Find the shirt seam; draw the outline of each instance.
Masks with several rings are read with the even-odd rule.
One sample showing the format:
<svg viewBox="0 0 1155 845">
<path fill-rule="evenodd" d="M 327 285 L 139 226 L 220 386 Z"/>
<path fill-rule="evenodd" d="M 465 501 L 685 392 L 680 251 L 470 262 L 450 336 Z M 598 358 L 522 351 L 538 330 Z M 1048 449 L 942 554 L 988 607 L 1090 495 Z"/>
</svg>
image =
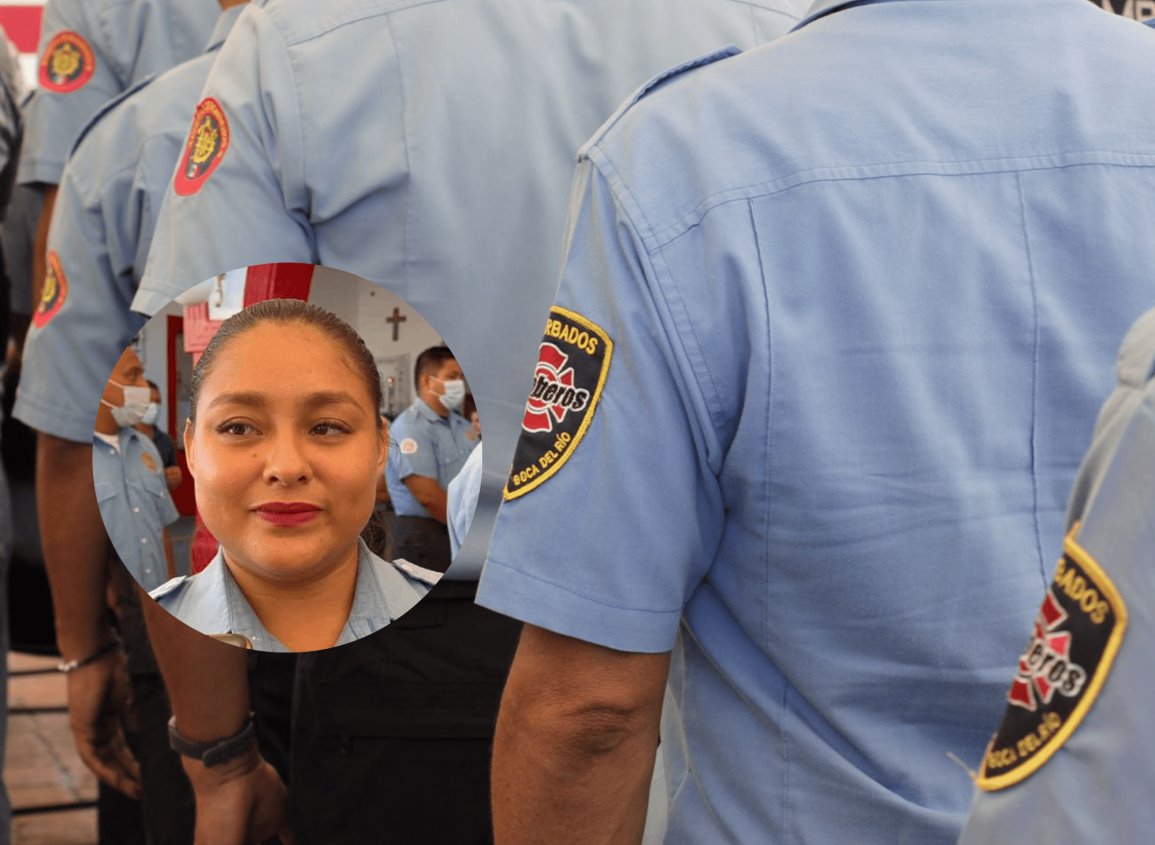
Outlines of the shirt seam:
<svg viewBox="0 0 1155 845">
<path fill-rule="evenodd" d="M 1033 260 L 1025 194 L 1021 172 L 1015 176 L 1020 209 L 1021 228 L 1032 307 L 1032 364 L 1030 450 L 1030 469 L 1032 488 L 1032 512 L 1040 575 L 1044 586 L 1049 582 L 1043 547 L 1039 500 L 1038 457 L 1039 378 L 1040 360 L 1040 324 L 1038 295 Z"/>
<path fill-rule="evenodd" d="M 667 292 L 656 267 L 659 257 L 668 270 L 664 257 L 659 255 L 664 247 L 658 246 L 651 249 L 646 246 L 646 237 L 641 235 L 634 218 L 640 217 L 648 231 L 652 231 L 652 226 L 646 218 L 641 205 L 634 197 L 611 159 L 599 148 L 594 147 L 589 153 L 590 166 L 603 175 L 614 200 L 631 231 L 639 237 L 641 249 L 640 253 L 649 265 L 654 284 L 652 292 L 647 292 L 647 297 L 657 305 L 658 298 L 672 316 L 673 310 L 669 297 L 677 291 Z M 677 338 L 670 337 L 666 327 L 662 326 L 662 333 L 669 345 L 680 347 L 686 358 L 700 365 L 701 373 L 708 383 L 704 386 L 696 369 L 692 368 L 689 379 L 697 388 L 705 403 L 709 416 L 709 427 L 716 441 L 718 430 L 712 415 L 721 413 L 722 404 L 719 391 L 709 368 L 709 361 L 703 352 L 693 325 L 686 320 L 694 348 L 692 353 L 680 333 Z"/>
<path fill-rule="evenodd" d="M 689 232 L 706 216 L 715 209 L 732 203 L 767 198 L 805 185 L 827 182 L 855 181 L 922 176 L 965 176 L 1007 174 L 1019 174 L 1024 172 L 1096 166 L 1155 167 L 1155 155 L 1140 153 L 1115 153 L 1104 151 L 1083 151 L 1078 153 L 1067 153 L 1019 158 L 965 160 L 957 162 L 892 162 L 864 165 L 831 166 L 798 171 L 770 180 L 720 191 L 707 197 L 679 219 L 659 230 L 649 229 L 643 240 L 648 249 L 661 249 Z M 613 167 L 605 153 L 601 151 L 600 160 Z"/>
</svg>

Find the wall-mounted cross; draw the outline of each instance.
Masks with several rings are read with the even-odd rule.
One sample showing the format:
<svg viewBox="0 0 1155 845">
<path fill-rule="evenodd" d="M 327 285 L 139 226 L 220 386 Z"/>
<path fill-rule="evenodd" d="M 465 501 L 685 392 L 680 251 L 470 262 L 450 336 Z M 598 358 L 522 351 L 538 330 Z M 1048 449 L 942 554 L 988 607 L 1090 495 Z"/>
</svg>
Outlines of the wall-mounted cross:
<svg viewBox="0 0 1155 845">
<path fill-rule="evenodd" d="M 393 330 L 393 334 L 392 338 L 395 343 L 399 338 L 399 327 L 401 322 L 407 321 L 407 317 L 402 315 L 398 307 L 394 307 L 392 317 L 385 318 L 387 323 L 392 324 Z"/>
</svg>

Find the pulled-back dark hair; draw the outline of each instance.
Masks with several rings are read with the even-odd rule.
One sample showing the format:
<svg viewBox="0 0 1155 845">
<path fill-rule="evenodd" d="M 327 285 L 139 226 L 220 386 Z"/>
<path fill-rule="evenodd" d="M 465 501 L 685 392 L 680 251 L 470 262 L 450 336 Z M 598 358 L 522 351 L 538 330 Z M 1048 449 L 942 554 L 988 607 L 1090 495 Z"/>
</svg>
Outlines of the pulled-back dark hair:
<svg viewBox="0 0 1155 845">
<path fill-rule="evenodd" d="M 331 312 L 310 303 L 296 299 L 270 299 L 253 304 L 224 321 L 206 347 L 195 367 L 190 380 L 190 406 L 189 419 L 195 422 L 195 418 L 200 389 L 210 373 L 219 352 L 229 341 L 264 323 L 283 325 L 298 323 L 316 328 L 337 344 L 368 387 L 374 404 L 374 413 L 379 429 L 382 424 L 379 413 L 383 400 L 380 376 L 373 356 L 363 340 L 351 326 Z"/>
</svg>

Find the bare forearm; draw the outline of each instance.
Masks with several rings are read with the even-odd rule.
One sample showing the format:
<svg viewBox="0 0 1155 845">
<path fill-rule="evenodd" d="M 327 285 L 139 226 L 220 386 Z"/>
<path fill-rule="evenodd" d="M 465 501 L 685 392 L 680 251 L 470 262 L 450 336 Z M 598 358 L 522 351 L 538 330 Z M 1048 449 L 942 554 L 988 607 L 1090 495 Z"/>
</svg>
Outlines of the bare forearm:
<svg viewBox="0 0 1155 845">
<path fill-rule="evenodd" d="M 92 653 L 107 641 L 106 598 L 107 564 L 111 548 L 94 493 L 91 444 L 76 443 L 44 434 L 38 436 L 36 486 L 40 529 L 46 567 L 53 599 L 56 630 L 60 651 L 66 659 L 82 658 Z"/>
<path fill-rule="evenodd" d="M 429 512 L 432 517 L 443 524 L 447 522 L 447 491 L 439 486 L 435 478 L 424 476 L 410 475 L 402 481 L 409 489 L 414 498 Z"/>
<path fill-rule="evenodd" d="M 582 643 L 576 647 L 609 657 L 597 674 L 590 674 L 584 655 L 574 662 L 567 653 L 573 641 L 527 626 L 503 699 L 495 738 L 492 779 L 494 828 L 498 845 L 521 845 L 525 843 L 628 843 L 641 841 L 658 737 L 658 725 L 668 659 L 666 655 L 629 655 Z M 545 636 L 546 648 L 537 648 Z"/>
<path fill-rule="evenodd" d="M 57 192 L 57 185 L 46 185 L 43 191 L 41 208 L 36 231 L 33 256 L 33 295 L 32 302 L 34 310 L 40 301 L 46 274 L 47 264 L 47 249 L 50 224 Z"/>
<path fill-rule="evenodd" d="M 193 741 L 209 741 L 236 734 L 243 726 L 250 710 L 245 653 L 241 648 L 216 641 L 186 626 L 150 599 L 143 602 L 150 638 L 181 734 Z"/>
</svg>

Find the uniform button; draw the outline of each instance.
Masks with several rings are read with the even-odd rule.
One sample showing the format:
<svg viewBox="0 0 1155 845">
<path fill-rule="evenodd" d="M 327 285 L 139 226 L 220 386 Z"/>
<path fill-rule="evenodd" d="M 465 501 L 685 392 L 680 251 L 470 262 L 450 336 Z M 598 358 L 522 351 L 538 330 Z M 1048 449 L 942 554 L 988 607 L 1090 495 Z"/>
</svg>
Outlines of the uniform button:
<svg viewBox="0 0 1155 845">
<path fill-rule="evenodd" d="M 141 543 L 143 544 L 147 544 L 148 541 L 147 538 L 141 538 Z"/>
<path fill-rule="evenodd" d="M 134 507 L 133 510 L 134 513 L 139 513 L 140 511 L 139 507 Z"/>
</svg>

